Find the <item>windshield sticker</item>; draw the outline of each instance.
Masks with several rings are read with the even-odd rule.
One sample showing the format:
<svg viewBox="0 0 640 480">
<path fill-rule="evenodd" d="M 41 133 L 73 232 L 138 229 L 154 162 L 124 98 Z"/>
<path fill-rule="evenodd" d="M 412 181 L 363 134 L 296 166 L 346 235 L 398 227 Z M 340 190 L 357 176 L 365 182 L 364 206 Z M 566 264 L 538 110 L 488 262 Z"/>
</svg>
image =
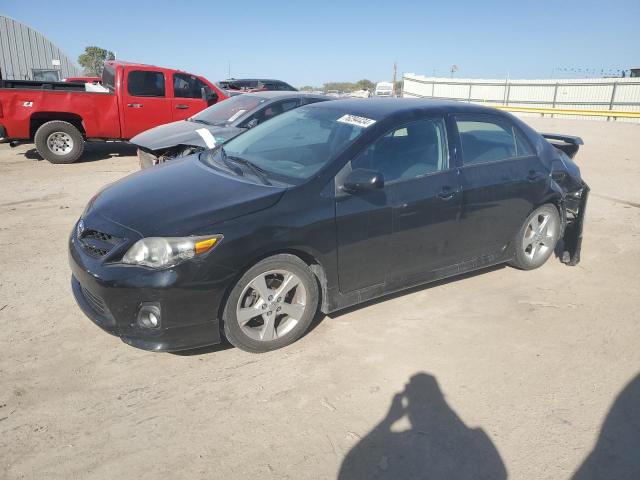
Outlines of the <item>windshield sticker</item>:
<svg viewBox="0 0 640 480">
<path fill-rule="evenodd" d="M 349 114 L 345 114 L 336 121 L 339 122 L 356 126 L 366 128 L 376 123 L 376 121 L 365 117 L 362 117 Z"/>
<path fill-rule="evenodd" d="M 246 110 L 242 109 L 240 110 L 239 110 L 234 114 L 226 121 L 231 122 L 233 122 L 234 121 L 246 112 Z"/>
<path fill-rule="evenodd" d="M 205 143 L 207 147 L 207 148 L 211 149 L 215 147 L 216 143 L 216 140 L 208 129 L 204 128 L 196 129 L 196 133 L 198 133 Z"/>
</svg>

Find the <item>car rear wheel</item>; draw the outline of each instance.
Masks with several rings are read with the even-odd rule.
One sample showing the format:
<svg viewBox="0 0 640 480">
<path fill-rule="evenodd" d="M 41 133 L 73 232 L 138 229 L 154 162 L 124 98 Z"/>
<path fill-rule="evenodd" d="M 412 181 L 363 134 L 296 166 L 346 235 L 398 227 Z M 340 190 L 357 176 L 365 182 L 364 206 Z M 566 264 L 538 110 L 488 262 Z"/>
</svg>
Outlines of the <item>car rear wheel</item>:
<svg viewBox="0 0 640 480">
<path fill-rule="evenodd" d="M 529 216 L 516 236 L 515 241 L 515 256 L 511 263 L 515 267 L 525 270 L 529 270 L 537 268 L 543 265 L 549 258 L 552 254 L 559 239 L 561 231 L 561 223 L 558 209 L 552 204 L 545 204 L 535 210 Z"/>
<path fill-rule="evenodd" d="M 66 164 L 75 162 L 80 156 L 84 149 L 84 138 L 78 129 L 73 125 L 64 121 L 49 121 L 40 126 L 37 130 L 34 137 L 34 143 L 39 154 L 45 159 L 54 164 Z"/>
<path fill-rule="evenodd" d="M 247 271 L 238 282 L 228 297 L 223 314 L 224 333 L 228 340 L 235 346 L 243 350 L 254 353 L 264 352 L 280 348 L 292 343 L 301 337 L 309 327 L 317 310 L 319 295 L 317 280 L 306 264 L 296 256 L 283 254 L 264 259 Z"/>
</svg>

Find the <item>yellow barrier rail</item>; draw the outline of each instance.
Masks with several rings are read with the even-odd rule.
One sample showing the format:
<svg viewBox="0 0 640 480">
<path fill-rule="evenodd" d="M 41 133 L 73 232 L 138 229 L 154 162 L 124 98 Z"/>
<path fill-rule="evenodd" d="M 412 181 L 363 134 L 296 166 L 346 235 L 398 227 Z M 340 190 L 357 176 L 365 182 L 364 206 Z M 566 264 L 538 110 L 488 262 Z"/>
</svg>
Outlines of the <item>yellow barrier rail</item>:
<svg viewBox="0 0 640 480">
<path fill-rule="evenodd" d="M 550 108 L 527 107 L 515 106 L 495 105 L 485 104 L 483 105 L 488 105 L 503 110 L 512 112 L 533 113 L 547 114 L 568 115 L 593 116 L 623 118 L 640 118 L 640 112 L 625 111 L 603 110 L 570 109 Z"/>
</svg>

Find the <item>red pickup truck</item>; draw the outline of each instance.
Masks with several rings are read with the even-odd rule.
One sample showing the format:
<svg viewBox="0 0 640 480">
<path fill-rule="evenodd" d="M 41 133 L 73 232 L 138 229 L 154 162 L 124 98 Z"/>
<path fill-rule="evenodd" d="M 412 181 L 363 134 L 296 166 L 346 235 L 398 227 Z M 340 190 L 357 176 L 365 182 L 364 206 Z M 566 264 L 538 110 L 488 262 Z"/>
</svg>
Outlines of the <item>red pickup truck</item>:
<svg viewBox="0 0 640 480">
<path fill-rule="evenodd" d="M 85 141 L 98 140 L 127 140 L 145 130 L 165 123 L 184 119 L 213 104 L 228 98 L 229 94 L 205 78 L 182 71 L 119 61 L 110 61 L 105 64 L 101 84 L 66 82 L 53 82 L 10 80 L 0 80 L 0 141 L 15 144 L 33 140 L 40 155 L 53 163 L 71 163 L 77 160 L 83 152 Z"/>
</svg>

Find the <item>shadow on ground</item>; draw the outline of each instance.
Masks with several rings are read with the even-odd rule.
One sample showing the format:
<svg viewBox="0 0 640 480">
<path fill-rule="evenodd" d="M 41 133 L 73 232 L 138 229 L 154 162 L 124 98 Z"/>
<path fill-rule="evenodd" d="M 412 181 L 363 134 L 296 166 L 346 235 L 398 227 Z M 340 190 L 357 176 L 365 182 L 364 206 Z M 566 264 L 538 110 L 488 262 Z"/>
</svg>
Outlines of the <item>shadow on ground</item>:
<svg viewBox="0 0 640 480">
<path fill-rule="evenodd" d="M 619 395 L 610 410 L 604 422 L 597 442 L 593 450 L 573 476 L 571 480 L 589 480 L 612 479 L 623 480 L 640 479 L 640 373 L 631 381 Z"/>
<path fill-rule="evenodd" d="M 136 156 L 136 147 L 126 142 L 87 142 L 84 150 L 80 158 L 76 163 L 87 163 L 117 157 Z M 23 153 L 25 158 L 39 161 L 43 160 L 35 148 L 31 148 Z"/>
<path fill-rule="evenodd" d="M 419 373 L 411 377 L 405 389 L 394 396 L 386 417 L 355 445 L 344 459 L 338 476 L 338 480 L 381 479 L 427 479 L 439 480 L 474 479 L 501 480 L 507 477 L 506 468 L 496 448 L 486 433 L 481 428 L 468 428 L 448 405 L 434 376 L 426 373 Z M 410 427 L 393 428 L 395 424 L 406 417 Z"/>
</svg>

